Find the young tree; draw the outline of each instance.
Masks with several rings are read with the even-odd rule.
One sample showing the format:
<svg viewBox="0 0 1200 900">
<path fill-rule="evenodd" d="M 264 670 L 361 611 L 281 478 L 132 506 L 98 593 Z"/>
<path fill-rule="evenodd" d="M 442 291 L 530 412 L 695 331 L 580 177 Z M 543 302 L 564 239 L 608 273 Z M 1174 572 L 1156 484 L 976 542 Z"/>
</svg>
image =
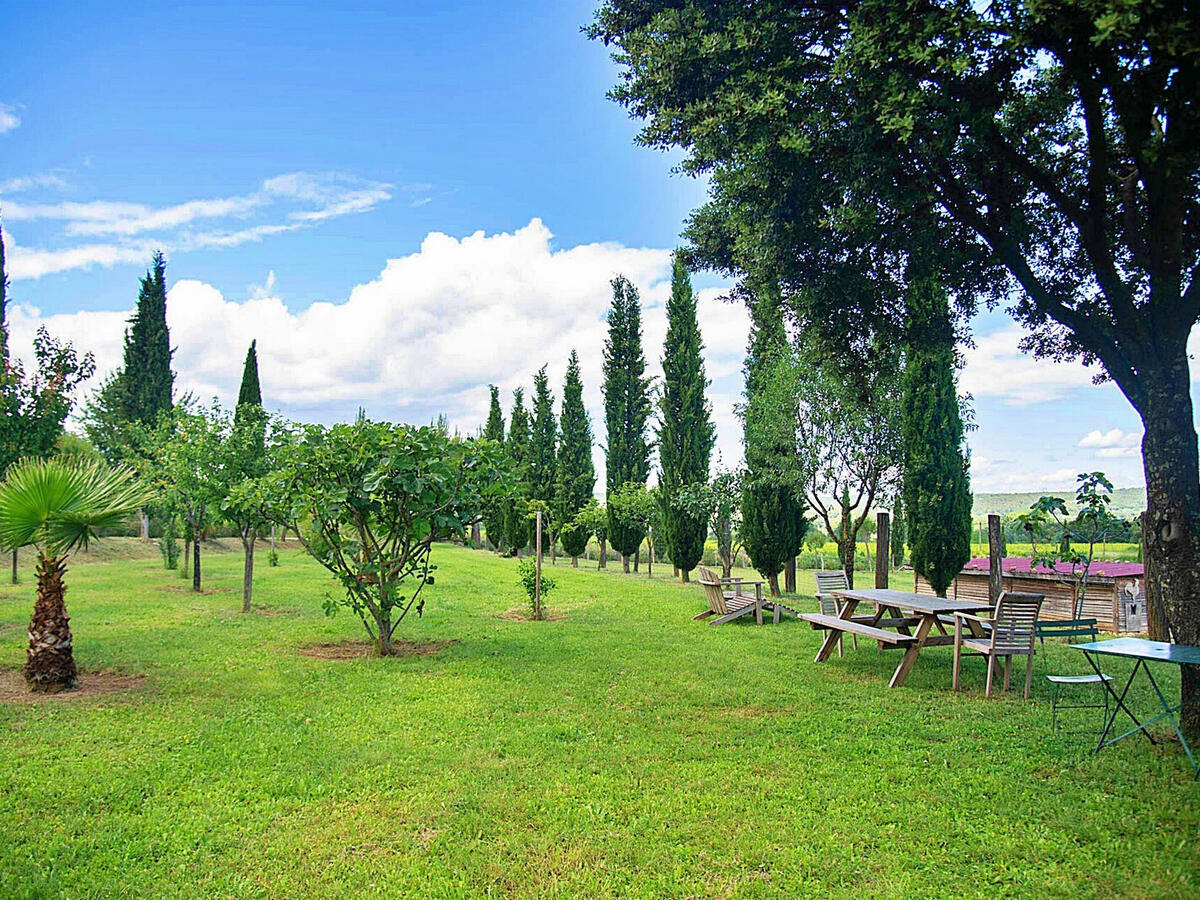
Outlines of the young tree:
<svg viewBox="0 0 1200 900">
<path fill-rule="evenodd" d="M 260 406 L 248 401 L 239 406 L 222 447 L 222 466 L 226 488 L 219 507 L 224 520 L 235 527 L 244 549 L 242 612 L 249 613 L 252 606 L 255 545 L 259 535 L 283 518 L 273 476 L 279 454 L 288 435 L 279 422 L 270 420 Z"/>
<path fill-rule="evenodd" d="M 739 471 L 727 471 L 719 469 L 708 484 L 690 484 L 680 488 L 679 503 L 692 514 L 702 517 L 708 524 L 716 538 L 718 558 L 722 568 L 722 576 L 729 579 L 737 551 L 740 547 L 740 517 L 743 492 L 741 482 L 743 474 Z"/>
<path fill-rule="evenodd" d="M 505 549 L 504 524 L 504 505 L 502 500 L 497 499 L 491 501 L 483 510 L 484 529 L 487 539 L 499 553 L 503 554 Z M 489 385 L 490 397 L 489 414 L 482 434 L 485 439 L 501 444 L 505 442 L 505 424 L 499 398 L 499 388 L 494 385 Z"/>
<path fill-rule="evenodd" d="M 641 139 L 650 145 L 687 147 L 686 169 L 713 172 L 713 201 L 693 221 L 724 247 L 733 269 L 767 255 L 798 286 L 833 259 L 849 235 L 879 273 L 900 272 L 916 235 L 933 232 L 939 252 L 939 277 L 967 310 L 978 295 L 1009 303 L 1011 313 L 1030 330 L 1025 347 L 1041 355 L 1097 362 L 1137 410 L 1145 427 L 1142 449 L 1147 486 L 1146 558 L 1156 577 L 1147 583 L 1150 606 L 1160 608 L 1182 643 L 1200 644 L 1200 458 L 1191 397 L 1187 340 L 1200 314 L 1200 236 L 1193 213 L 1200 199 L 1199 106 L 1194 102 L 1200 67 L 1195 19 L 1167 3 L 1066 5 L 932 1 L 918 6 L 873 0 L 834 8 L 816 0 L 706 3 L 704 16 L 693 15 L 690 0 L 612 0 L 601 9 L 593 35 L 617 44 L 626 70 L 615 96 L 649 121 Z M 860 315 L 847 316 L 831 290 L 793 293 L 799 315 L 837 330 L 894 315 L 899 289 L 861 294 Z M 1182 669 L 1184 729 L 1200 736 L 1200 671 Z"/>
<path fill-rule="evenodd" d="M 564 385 L 560 422 L 561 439 L 558 452 L 555 495 L 555 517 L 560 524 L 560 534 L 565 551 L 572 559 L 572 565 L 577 567 L 579 555 L 584 552 L 593 530 L 576 518 L 582 509 L 594 499 L 595 473 L 592 457 L 592 437 L 590 424 L 582 396 L 583 389 L 578 356 L 573 349 L 569 359 Z"/>
<path fill-rule="evenodd" d="M 555 530 L 551 520 L 554 507 L 557 470 L 557 427 L 553 407 L 553 396 L 550 389 L 545 365 L 534 375 L 533 419 L 531 426 L 529 454 L 529 496 L 546 504 L 544 512 L 544 526 L 550 535 L 550 540 L 553 545 Z"/>
<path fill-rule="evenodd" d="M 509 475 L 500 447 L 491 441 L 455 438 L 434 427 L 413 427 L 363 421 L 351 425 L 307 426 L 289 450 L 281 470 L 279 495 L 287 500 L 286 518 L 310 554 L 341 582 L 346 596 L 327 602 L 326 612 L 332 614 L 339 604 L 353 609 L 382 657 L 394 655 L 394 632 L 410 611 L 423 612 L 422 590 L 433 579 L 430 559 L 434 542 L 462 533 L 471 516 L 494 495 L 507 490 Z"/>
<path fill-rule="evenodd" d="M 607 441 L 606 454 L 606 490 L 610 495 L 627 484 L 644 485 L 649 472 L 649 447 L 646 436 L 647 424 L 650 412 L 649 380 L 644 374 L 646 365 L 642 347 L 640 300 L 636 288 L 626 277 L 620 275 L 612 280 L 613 298 L 608 315 L 608 335 L 604 346 L 603 385 Z M 621 524 L 609 502 L 608 536 L 614 548 L 632 546 L 635 553 L 642 537 L 634 541 L 635 534 L 621 532 Z M 622 564 L 628 572 L 628 559 Z"/>
<path fill-rule="evenodd" d="M 75 549 L 86 546 L 99 529 L 119 525 L 147 501 L 147 493 L 126 470 L 111 470 L 102 462 L 63 457 L 44 459 L 24 459 L 11 467 L 0 487 L 0 543 L 10 548 L 33 545 L 38 551 L 37 599 L 29 628 L 29 644 L 24 674 L 31 691 L 55 692 L 75 686 L 77 672 L 73 654 L 73 639 L 64 600 L 67 556 Z"/>
<path fill-rule="evenodd" d="M 942 596 L 971 557 L 972 498 L 969 481 L 969 460 L 955 377 L 954 333 L 945 292 L 935 281 L 927 279 L 909 284 L 907 350 L 902 393 L 902 431 L 903 499 L 913 570 L 926 579 L 938 596 Z"/>
<path fill-rule="evenodd" d="M 140 467 L 159 493 L 159 501 L 180 512 L 191 545 L 192 589 L 198 593 L 201 589 L 201 540 L 204 529 L 217 514 L 228 493 L 230 474 L 225 463 L 231 425 L 228 415 L 214 402 L 210 408 L 177 406 L 170 415 L 161 416 L 153 430 L 146 435 Z"/>
<path fill-rule="evenodd" d="M 524 406 L 523 390 L 519 388 L 514 391 L 508 439 L 505 445 L 506 453 L 514 474 L 513 490 L 504 498 L 504 529 L 505 543 L 518 557 L 530 540 L 530 525 L 528 513 L 530 474 L 530 430 L 528 414 Z"/>
<path fill-rule="evenodd" d="M 742 408 L 746 467 L 742 479 L 742 544 L 756 570 L 768 580 L 771 594 L 779 597 L 778 575 L 799 550 L 807 527 L 802 500 L 804 477 L 797 469 L 796 434 L 797 403 L 795 390 L 782 375 L 787 373 L 790 356 L 777 290 L 767 284 L 749 299 L 752 329 L 744 370 L 746 402 Z"/>
<path fill-rule="evenodd" d="M 608 516 L 607 509 L 593 497 L 576 515 L 575 520 L 583 532 L 596 537 L 598 544 L 598 569 L 606 568 L 607 560 L 607 532 Z M 584 549 L 587 549 L 585 540 Z"/>
<path fill-rule="evenodd" d="M 693 514 L 677 501 L 679 493 L 686 486 L 707 484 L 711 454 L 716 434 L 704 392 L 708 384 L 702 355 L 703 345 L 697 318 L 696 301 L 682 253 L 678 252 L 673 257 L 672 290 L 667 305 L 668 326 L 664 344 L 662 389 L 659 401 L 660 420 L 657 431 L 657 444 L 661 469 L 659 481 L 664 525 L 670 557 L 685 584 L 689 579 L 689 573 L 702 558 L 708 527 L 706 516 Z"/>
<path fill-rule="evenodd" d="M 644 484 L 628 482 L 609 494 L 607 499 L 608 535 L 613 547 L 622 555 L 623 572 L 628 573 L 630 569 L 630 559 L 639 549 L 647 534 L 647 528 L 654 514 L 654 498 L 652 493 L 647 491 Z"/>
</svg>

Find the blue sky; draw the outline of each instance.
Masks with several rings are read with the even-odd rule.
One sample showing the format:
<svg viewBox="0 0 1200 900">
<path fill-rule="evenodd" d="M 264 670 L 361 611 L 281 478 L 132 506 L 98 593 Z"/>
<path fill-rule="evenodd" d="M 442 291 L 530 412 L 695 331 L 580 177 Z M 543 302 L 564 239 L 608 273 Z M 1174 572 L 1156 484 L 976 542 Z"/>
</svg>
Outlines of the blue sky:
<svg viewBox="0 0 1200 900">
<path fill-rule="evenodd" d="M 180 387 L 231 399 L 247 342 L 258 338 L 267 402 L 298 418 L 327 421 L 352 415 L 360 404 L 377 416 L 423 421 L 442 410 L 464 428 L 481 419 L 489 381 L 511 391 L 545 363 L 558 381 L 571 346 L 580 350 L 594 423 L 598 423 L 599 344 L 610 276 L 621 270 L 635 278 L 647 303 L 647 354 L 658 355 L 668 256 L 688 212 L 703 200 L 704 185 L 672 173 L 675 158 L 633 146 L 636 124 L 604 96 L 616 73 L 604 50 L 578 33 L 595 4 L 582 2 L 356 4 L 352 14 L 334 3 L 22 5 L 8 9 L 6 51 L 0 58 L 0 200 L 13 280 L 14 336 L 21 341 L 42 321 L 95 353 L 103 369 L 118 361 L 122 325 L 153 247 L 168 251 L 171 317 Z M 975 397 L 979 428 L 971 436 L 978 490 L 1068 487 L 1076 470 L 1104 468 L 1122 485 L 1140 483 L 1137 418 L 1113 387 L 1094 388 L 1080 367 L 1040 364 L 1016 352 L 1018 333 L 1001 313 L 981 317 L 962 383 Z M 723 455 L 737 455 L 736 403 L 745 314 L 718 302 L 720 281 L 701 273 L 702 313 Z"/>
</svg>

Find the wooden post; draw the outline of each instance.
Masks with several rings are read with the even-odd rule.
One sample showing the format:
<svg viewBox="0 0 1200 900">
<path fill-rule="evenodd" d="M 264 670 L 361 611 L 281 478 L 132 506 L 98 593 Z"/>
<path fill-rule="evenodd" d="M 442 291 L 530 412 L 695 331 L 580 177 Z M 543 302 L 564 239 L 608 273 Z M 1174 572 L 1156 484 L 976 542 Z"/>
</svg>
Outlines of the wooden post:
<svg viewBox="0 0 1200 900">
<path fill-rule="evenodd" d="M 796 571 L 797 567 L 796 560 L 794 557 L 787 560 L 784 572 L 784 589 L 785 593 L 796 593 Z"/>
<path fill-rule="evenodd" d="M 889 585 L 890 553 L 890 518 L 887 512 L 878 512 L 877 519 L 875 569 L 875 588 L 880 589 L 887 589 Z"/>
<path fill-rule="evenodd" d="M 989 573 L 988 586 L 990 603 L 995 604 L 1003 590 L 1002 573 L 1001 540 L 1001 519 L 999 515 L 990 514 L 987 521 L 989 552 Z"/>
<path fill-rule="evenodd" d="M 11 581 L 13 585 L 18 584 L 18 551 L 15 547 L 12 552 L 12 574 Z"/>
<path fill-rule="evenodd" d="M 535 590 L 535 618 L 541 621 L 542 617 L 541 590 L 542 548 L 542 510 L 536 511 L 536 567 Z"/>
</svg>

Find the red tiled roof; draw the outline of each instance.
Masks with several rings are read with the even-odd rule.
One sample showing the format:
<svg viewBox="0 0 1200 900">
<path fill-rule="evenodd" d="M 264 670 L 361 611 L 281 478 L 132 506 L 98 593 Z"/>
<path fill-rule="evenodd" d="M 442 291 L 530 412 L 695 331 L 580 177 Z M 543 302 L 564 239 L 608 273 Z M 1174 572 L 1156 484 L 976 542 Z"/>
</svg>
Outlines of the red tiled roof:
<svg viewBox="0 0 1200 900">
<path fill-rule="evenodd" d="M 1126 577 L 1143 577 L 1145 566 L 1141 563 L 1094 561 L 1091 566 L 1090 575 L 1113 578 Z M 1027 558 L 1016 558 L 1006 557 L 1001 560 L 1001 571 L 1005 574 L 1031 573 L 1031 560 Z M 988 572 L 989 560 L 985 557 L 971 559 L 964 567 L 964 570 Z M 1073 574 L 1071 563 L 1059 562 L 1054 568 L 1055 572 L 1069 576 Z M 1051 574 L 1051 569 L 1040 565 L 1034 572 L 1038 574 Z"/>
</svg>

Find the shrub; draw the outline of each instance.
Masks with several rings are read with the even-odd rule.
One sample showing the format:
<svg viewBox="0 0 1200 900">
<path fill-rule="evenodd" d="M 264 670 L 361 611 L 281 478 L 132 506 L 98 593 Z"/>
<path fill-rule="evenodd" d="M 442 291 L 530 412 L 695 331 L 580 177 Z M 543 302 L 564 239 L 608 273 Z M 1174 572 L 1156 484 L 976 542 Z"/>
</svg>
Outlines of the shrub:
<svg viewBox="0 0 1200 900">
<path fill-rule="evenodd" d="M 518 577 L 527 594 L 532 619 L 540 620 L 545 618 L 545 600 L 548 594 L 555 589 L 556 584 L 552 577 L 543 571 L 541 578 L 541 604 L 538 603 L 537 590 L 537 566 L 534 560 L 527 558 L 518 561 Z"/>
</svg>

